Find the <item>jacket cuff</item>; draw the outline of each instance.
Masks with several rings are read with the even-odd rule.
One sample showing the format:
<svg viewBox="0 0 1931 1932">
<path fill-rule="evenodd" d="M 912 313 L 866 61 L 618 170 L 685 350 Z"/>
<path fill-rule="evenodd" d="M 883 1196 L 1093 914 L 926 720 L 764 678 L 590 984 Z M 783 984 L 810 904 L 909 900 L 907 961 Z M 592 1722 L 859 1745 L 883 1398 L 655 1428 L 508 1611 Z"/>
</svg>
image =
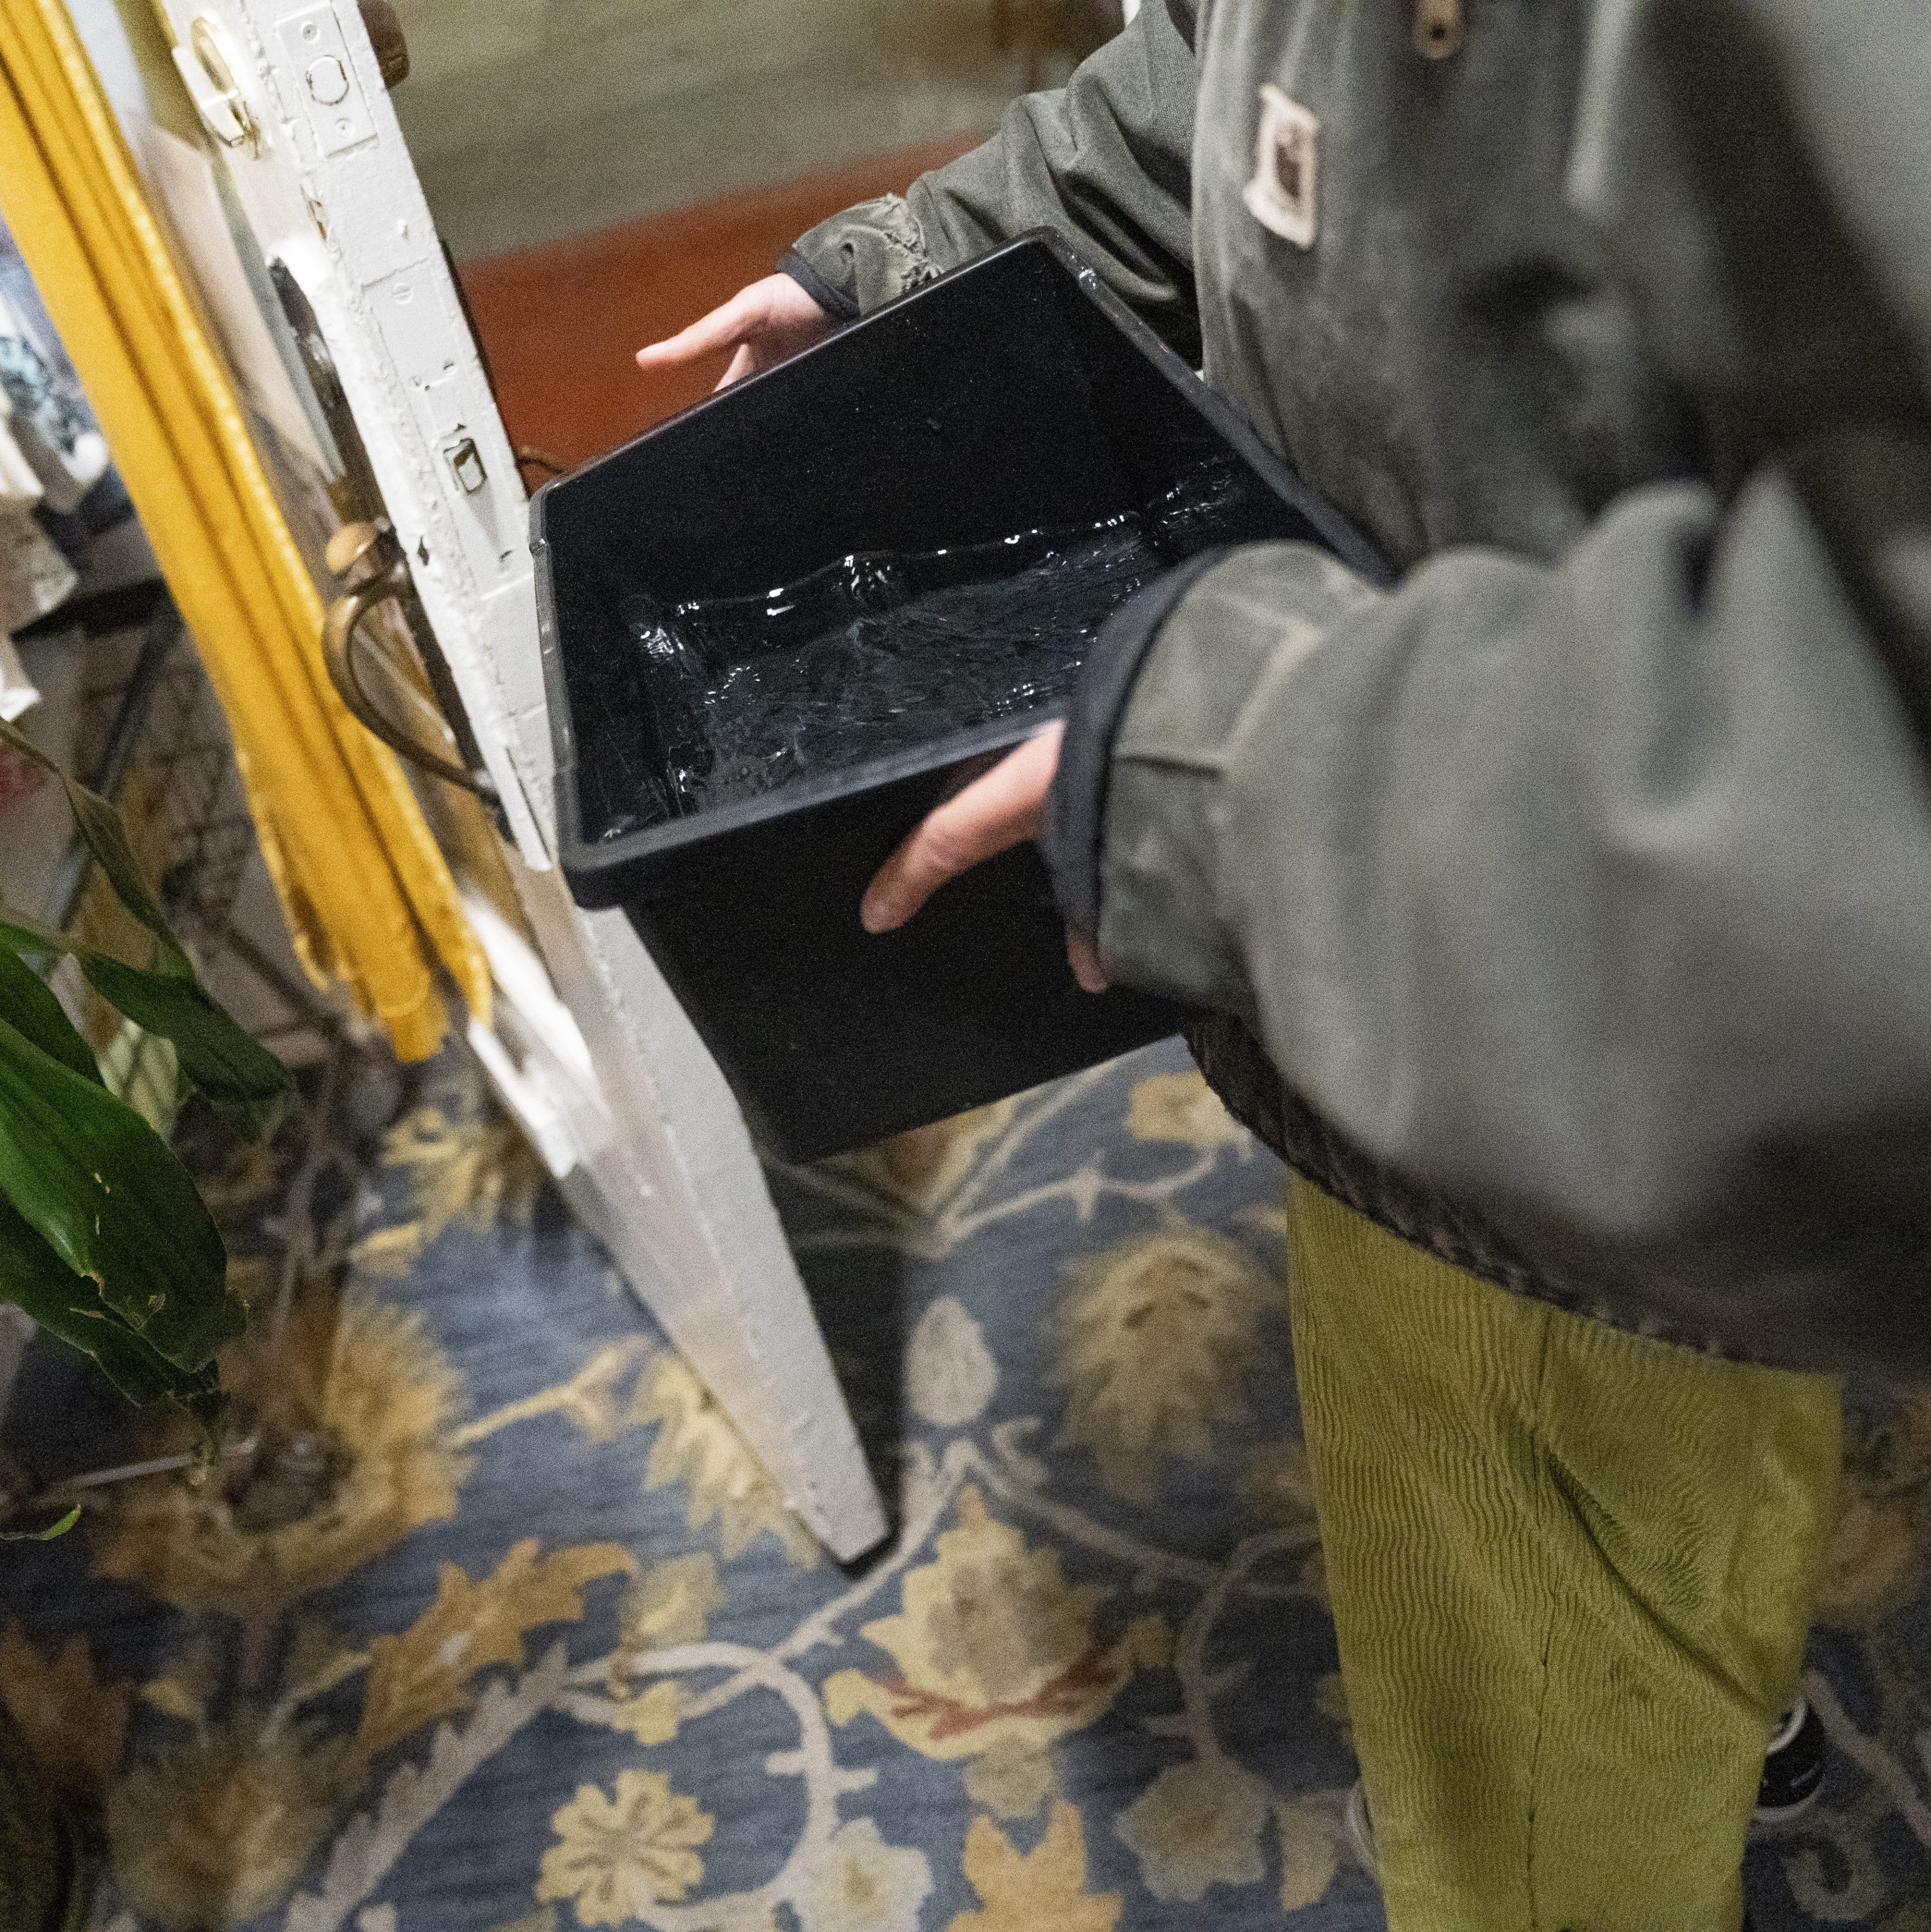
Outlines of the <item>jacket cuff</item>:
<svg viewBox="0 0 1931 1932">
<path fill-rule="evenodd" d="M 1069 730 L 1063 830 L 1054 841 L 1060 866 L 1075 874 L 1063 890 L 1093 938 L 1109 975 L 1123 983 L 1258 1024 L 1251 947 L 1279 943 L 1278 913 L 1268 912 L 1267 933 L 1253 930 L 1252 890 L 1303 832 L 1285 820 L 1279 772 L 1251 770 L 1252 725 L 1285 700 L 1285 689 L 1341 621 L 1381 595 L 1315 545 L 1290 542 L 1247 544 L 1197 561 L 1154 588 L 1168 593 L 1158 611 L 1132 612 L 1139 650 L 1124 676 L 1111 662 L 1093 668 L 1093 712 Z M 1102 712 L 1102 682 L 1111 691 L 1111 710 Z"/>
<path fill-rule="evenodd" d="M 903 196 L 889 195 L 860 203 L 829 218 L 799 238 L 778 266 L 840 320 L 853 320 L 934 278 L 940 269 L 930 258 L 924 231 Z"/>
<path fill-rule="evenodd" d="M 860 314 L 857 302 L 850 294 L 829 281 L 796 247 L 787 250 L 776 264 L 777 271 L 796 281 L 828 316 L 841 322 L 856 320 Z"/>
<path fill-rule="evenodd" d="M 1101 890 L 1100 871 L 1105 814 L 1114 741 L 1142 664 L 1168 617 L 1200 578 L 1226 554 L 1217 549 L 1197 555 L 1127 600 L 1104 623 L 1073 692 L 1055 776 L 1047 800 L 1039 843 L 1060 911 L 1069 926 L 1090 938 L 1099 930 Z"/>
</svg>

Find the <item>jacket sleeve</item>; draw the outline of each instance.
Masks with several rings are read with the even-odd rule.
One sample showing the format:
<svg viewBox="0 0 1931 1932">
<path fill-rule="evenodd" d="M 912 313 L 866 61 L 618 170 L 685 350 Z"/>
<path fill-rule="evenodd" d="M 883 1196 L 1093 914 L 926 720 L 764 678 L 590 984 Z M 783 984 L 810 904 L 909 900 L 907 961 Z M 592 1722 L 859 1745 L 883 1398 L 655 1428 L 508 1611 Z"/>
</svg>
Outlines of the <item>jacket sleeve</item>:
<svg viewBox="0 0 1931 1932">
<path fill-rule="evenodd" d="M 1021 98 L 1009 106 L 994 138 L 949 165 L 921 177 L 904 197 L 889 196 L 857 205 L 808 231 L 780 262 L 832 314 L 850 320 L 1030 228 L 1048 225 L 1069 236 L 1104 279 L 1177 350 L 1197 363 L 1200 344 L 1192 265 L 1190 164 L 1195 80 L 1193 50 L 1164 0 L 1147 0 L 1132 24 L 1082 63 L 1063 88 Z"/>
<path fill-rule="evenodd" d="M 1684 482 L 1632 492 L 1552 567 L 1476 548 L 1441 554 L 1390 592 L 1370 590 L 1318 551 L 1290 543 L 1243 548 L 1117 614 L 1077 693 L 1044 842 L 1063 904 L 1118 979 L 1240 1016 L 1291 1086 L 1363 1148 L 1414 1178 L 1477 1204 L 1530 1255 L 1572 1282 L 1781 1360 L 1931 1360 L 1931 141 L 1905 76 L 1927 73 L 1931 32 L 1898 0 L 1852 23 L 1819 0 L 1664 0 L 1621 9 L 1644 26 L 1586 116 L 1574 183 L 1644 306 L 1657 350 L 1754 456 L 1735 489 Z M 1727 15 L 1741 39 L 1715 52 L 1768 90 L 1742 106 L 1686 86 L 1674 59 Z"/>
</svg>

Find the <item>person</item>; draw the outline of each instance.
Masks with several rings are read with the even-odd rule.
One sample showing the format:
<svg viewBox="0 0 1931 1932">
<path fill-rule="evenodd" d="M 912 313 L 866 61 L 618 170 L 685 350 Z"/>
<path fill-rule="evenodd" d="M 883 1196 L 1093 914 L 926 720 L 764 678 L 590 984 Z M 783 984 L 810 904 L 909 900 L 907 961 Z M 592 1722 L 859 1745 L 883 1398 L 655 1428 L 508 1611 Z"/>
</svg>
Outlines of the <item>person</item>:
<svg viewBox="0 0 1931 1932">
<path fill-rule="evenodd" d="M 1732 1932 L 1766 1744 L 1792 1699 L 1838 1474 L 1838 1370 L 1860 1361 L 1931 1366 L 1931 15 L 1905 0 L 1147 0 L 1130 28 L 963 159 L 813 229 L 769 278 L 640 360 L 671 364 L 731 346 L 735 380 L 1034 225 L 1062 230 L 1108 284 L 1382 548 L 1400 581 L 1375 590 L 1307 544 L 1258 543 L 1183 566 L 1114 614 L 1087 663 L 1066 717 L 935 813 L 887 861 L 862 908 L 874 931 L 902 923 L 948 878 L 1012 842 L 1039 838 L 1067 920 L 1074 970 L 1177 995 L 1207 1015 L 1189 1037 L 1208 1078 L 1293 1169 L 1290 1258 L 1297 1377 L 1373 1850 L 1393 1932 L 1660 1928 Z"/>
</svg>

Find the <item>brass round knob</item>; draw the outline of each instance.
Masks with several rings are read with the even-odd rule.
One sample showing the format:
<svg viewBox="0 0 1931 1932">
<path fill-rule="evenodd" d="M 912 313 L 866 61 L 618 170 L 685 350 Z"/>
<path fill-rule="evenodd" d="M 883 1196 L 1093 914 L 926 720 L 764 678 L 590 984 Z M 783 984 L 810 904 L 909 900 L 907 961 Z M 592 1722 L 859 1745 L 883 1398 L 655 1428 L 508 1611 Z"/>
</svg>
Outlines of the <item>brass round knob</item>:
<svg viewBox="0 0 1931 1932">
<path fill-rule="evenodd" d="M 350 578 L 365 562 L 370 568 L 378 568 L 385 560 L 383 555 L 385 532 L 372 521 L 358 521 L 343 525 L 331 534 L 325 548 L 325 560 L 330 572 L 338 577 Z"/>
</svg>

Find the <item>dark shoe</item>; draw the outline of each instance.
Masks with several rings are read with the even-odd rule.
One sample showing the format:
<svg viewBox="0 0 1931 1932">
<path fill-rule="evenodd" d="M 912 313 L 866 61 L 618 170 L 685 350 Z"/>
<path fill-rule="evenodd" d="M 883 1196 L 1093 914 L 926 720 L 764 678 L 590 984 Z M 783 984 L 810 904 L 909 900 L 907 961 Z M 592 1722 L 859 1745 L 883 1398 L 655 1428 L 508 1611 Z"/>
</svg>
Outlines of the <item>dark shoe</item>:
<svg viewBox="0 0 1931 1932">
<path fill-rule="evenodd" d="M 1816 1803 L 1822 1788 L 1827 1742 L 1822 1723 L 1801 1696 L 1786 1714 L 1770 1744 L 1753 1822 L 1758 1828 L 1774 1830 L 1801 1816 Z"/>
</svg>

